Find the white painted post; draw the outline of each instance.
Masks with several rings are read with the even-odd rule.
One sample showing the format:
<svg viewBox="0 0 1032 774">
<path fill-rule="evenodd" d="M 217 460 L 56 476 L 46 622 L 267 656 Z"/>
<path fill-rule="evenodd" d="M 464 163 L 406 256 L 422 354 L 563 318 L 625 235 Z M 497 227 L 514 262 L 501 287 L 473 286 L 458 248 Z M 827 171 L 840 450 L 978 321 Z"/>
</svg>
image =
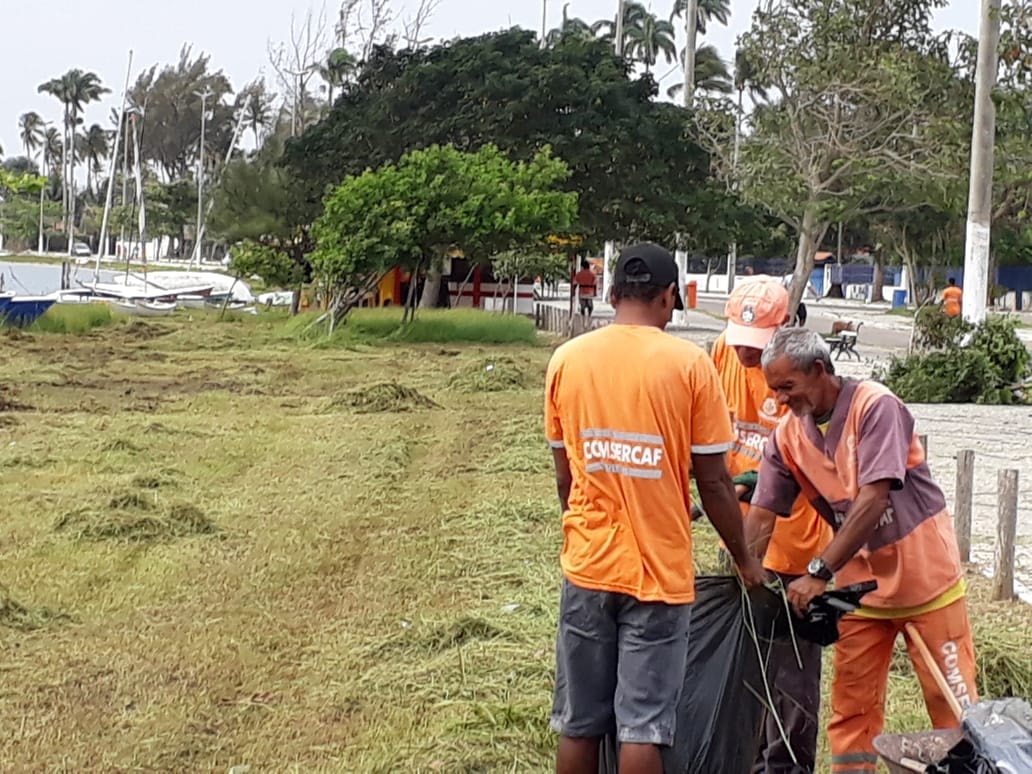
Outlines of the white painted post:
<svg viewBox="0 0 1032 774">
<path fill-rule="evenodd" d="M 611 290 L 613 277 L 612 274 L 613 265 L 616 252 L 614 241 L 606 241 L 604 249 L 603 288 L 601 301 L 604 303 L 609 303 L 609 295 Z"/>
<path fill-rule="evenodd" d="M 685 304 L 687 304 L 686 292 L 685 288 L 687 281 L 687 269 L 688 259 L 686 251 L 678 249 L 675 253 L 675 258 L 678 269 L 678 289 Z M 672 324 L 676 327 L 683 327 L 687 325 L 687 315 L 685 311 L 674 311 L 673 315 Z"/>
</svg>

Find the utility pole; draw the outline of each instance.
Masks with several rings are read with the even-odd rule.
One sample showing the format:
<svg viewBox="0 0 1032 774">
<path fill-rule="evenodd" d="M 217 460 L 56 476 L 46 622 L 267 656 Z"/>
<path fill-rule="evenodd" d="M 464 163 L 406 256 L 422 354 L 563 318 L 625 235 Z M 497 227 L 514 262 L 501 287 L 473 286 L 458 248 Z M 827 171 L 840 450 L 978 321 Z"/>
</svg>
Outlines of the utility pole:
<svg viewBox="0 0 1032 774">
<path fill-rule="evenodd" d="M 300 87 L 300 78 L 306 71 L 284 71 L 293 78 L 293 83 L 291 103 L 291 137 L 297 137 L 298 106 L 298 102 Z"/>
<path fill-rule="evenodd" d="M 738 191 L 738 171 L 741 143 L 741 132 L 744 108 L 744 89 L 740 81 L 740 75 L 737 71 L 735 75 L 736 84 L 739 84 L 735 128 L 733 143 L 732 166 L 732 190 Z M 728 257 L 727 276 L 727 291 L 729 295 L 734 291 L 737 272 L 738 246 L 736 241 L 732 241 Z"/>
<path fill-rule="evenodd" d="M 698 0 L 685 0 L 685 9 L 686 41 L 684 68 L 684 105 L 687 109 L 694 105 L 696 50 L 698 31 Z"/>
<path fill-rule="evenodd" d="M 997 79 L 1001 0 L 982 0 L 977 66 L 971 159 L 962 307 L 963 319 L 976 324 L 985 320 L 989 285 L 989 265 L 994 162 L 995 108 L 991 98 Z"/>
<path fill-rule="evenodd" d="M 615 51 L 616 55 L 622 57 L 624 52 L 624 39 L 625 4 L 626 0 L 618 0 L 617 15 L 615 29 Z"/>
<path fill-rule="evenodd" d="M 547 22 L 548 0 L 542 0 L 542 21 L 540 45 L 541 49 L 546 49 L 547 26 Z"/>
<path fill-rule="evenodd" d="M 197 218 L 195 234 L 195 248 L 198 268 L 200 267 L 202 250 L 201 249 L 201 232 L 203 212 L 204 151 L 205 147 L 206 117 L 206 106 L 207 100 L 212 94 L 211 89 L 206 87 L 204 91 L 195 93 L 202 100 L 201 115 L 201 128 L 197 174 L 197 196 L 198 200 L 197 209 Z"/>
</svg>

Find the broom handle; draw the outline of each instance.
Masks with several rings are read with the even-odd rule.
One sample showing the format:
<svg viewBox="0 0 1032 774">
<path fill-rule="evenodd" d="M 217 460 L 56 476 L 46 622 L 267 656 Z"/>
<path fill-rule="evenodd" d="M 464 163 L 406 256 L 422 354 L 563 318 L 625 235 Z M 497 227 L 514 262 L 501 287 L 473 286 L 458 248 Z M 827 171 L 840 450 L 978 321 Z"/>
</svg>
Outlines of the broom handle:
<svg viewBox="0 0 1032 774">
<path fill-rule="evenodd" d="M 908 635 L 917 647 L 927 668 L 930 672 L 939 689 L 959 723 L 962 719 L 963 710 L 958 700 L 952 691 L 946 679 L 925 642 L 919 633 L 915 625 L 907 622 L 904 627 Z"/>
</svg>

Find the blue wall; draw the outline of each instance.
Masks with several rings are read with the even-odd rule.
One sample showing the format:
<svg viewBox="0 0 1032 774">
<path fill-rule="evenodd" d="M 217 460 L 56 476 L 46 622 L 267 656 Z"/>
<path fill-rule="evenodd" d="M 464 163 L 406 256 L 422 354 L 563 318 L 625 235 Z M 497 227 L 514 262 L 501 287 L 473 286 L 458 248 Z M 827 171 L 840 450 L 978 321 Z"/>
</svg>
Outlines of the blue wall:
<svg viewBox="0 0 1032 774">
<path fill-rule="evenodd" d="M 1010 291 L 1027 292 L 1032 292 L 1032 266 L 1007 266 L 996 269 L 995 285 L 1005 288 Z M 936 284 L 939 287 L 945 286 L 947 277 L 953 277 L 961 287 L 963 287 L 964 269 L 959 267 L 943 269 L 932 269 L 924 268 L 918 271 L 921 284 L 925 283 L 930 272 L 934 271 L 938 280 Z"/>
</svg>

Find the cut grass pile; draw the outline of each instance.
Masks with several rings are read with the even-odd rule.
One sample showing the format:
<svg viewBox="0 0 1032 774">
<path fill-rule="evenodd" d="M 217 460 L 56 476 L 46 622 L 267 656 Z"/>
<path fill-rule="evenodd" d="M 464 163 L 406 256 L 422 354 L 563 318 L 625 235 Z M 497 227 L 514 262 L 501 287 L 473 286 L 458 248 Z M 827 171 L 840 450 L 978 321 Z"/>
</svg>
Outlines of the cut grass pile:
<svg viewBox="0 0 1032 774">
<path fill-rule="evenodd" d="M 81 771 L 201 771 L 392 772 L 539 772 L 551 769 L 556 740 L 548 729 L 562 538 L 549 450 L 543 438 L 541 381 L 550 351 L 546 347 L 428 346 L 385 342 L 331 350 L 300 346 L 279 324 L 220 325 L 209 315 L 171 320 L 101 328 L 86 336 L 24 335 L 0 339 L 10 397 L 31 396 L 34 407 L 5 428 L 0 487 L 4 515 L 0 562 L 0 646 L 4 656 L 0 719 L 0 760 L 5 771 L 31 771 L 48 766 Z M 1019 643 L 1032 641 L 1028 608 L 990 605 L 979 595 L 972 603 L 988 686 L 1019 687 L 1030 659 Z M 920 729 L 926 725 L 917 682 L 902 662 L 890 681 L 890 729 Z M 440 404 L 436 410 L 390 409 L 399 392 L 385 390 L 387 410 L 366 412 L 345 403 L 326 411 L 336 397 L 371 393 L 373 385 L 401 385 Z M 697 529 L 697 563 L 704 572 L 715 566 L 716 541 L 705 522 Z M 500 390 L 476 381 L 489 362 L 522 374 Z M 163 396 L 147 413 L 132 408 L 139 392 Z M 254 384 L 263 391 L 207 389 L 206 384 Z"/>
<path fill-rule="evenodd" d="M 8 589 L 0 584 L 0 626 L 20 632 L 31 632 L 72 621 L 71 616 L 64 613 L 56 612 L 45 607 L 31 608 L 13 599 Z"/>
<path fill-rule="evenodd" d="M 399 413 L 425 409 L 440 408 L 439 404 L 412 388 L 393 382 L 383 382 L 366 387 L 358 388 L 333 398 L 330 403 L 330 409 L 346 408 L 360 414 L 377 413 Z"/>
<path fill-rule="evenodd" d="M 220 531 L 213 521 L 194 505 L 184 502 L 165 504 L 157 501 L 153 495 L 133 491 L 114 496 L 104 508 L 81 509 L 64 514 L 54 523 L 54 531 L 76 539 L 93 541 L 114 540 L 136 543 L 150 543 L 191 536 L 216 534 Z"/>
<path fill-rule="evenodd" d="M 496 392 L 525 389 L 529 384 L 528 376 L 523 366 L 514 357 L 496 356 L 466 362 L 454 373 L 449 381 L 449 386 L 456 391 L 464 393 L 475 393 Z"/>
</svg>

